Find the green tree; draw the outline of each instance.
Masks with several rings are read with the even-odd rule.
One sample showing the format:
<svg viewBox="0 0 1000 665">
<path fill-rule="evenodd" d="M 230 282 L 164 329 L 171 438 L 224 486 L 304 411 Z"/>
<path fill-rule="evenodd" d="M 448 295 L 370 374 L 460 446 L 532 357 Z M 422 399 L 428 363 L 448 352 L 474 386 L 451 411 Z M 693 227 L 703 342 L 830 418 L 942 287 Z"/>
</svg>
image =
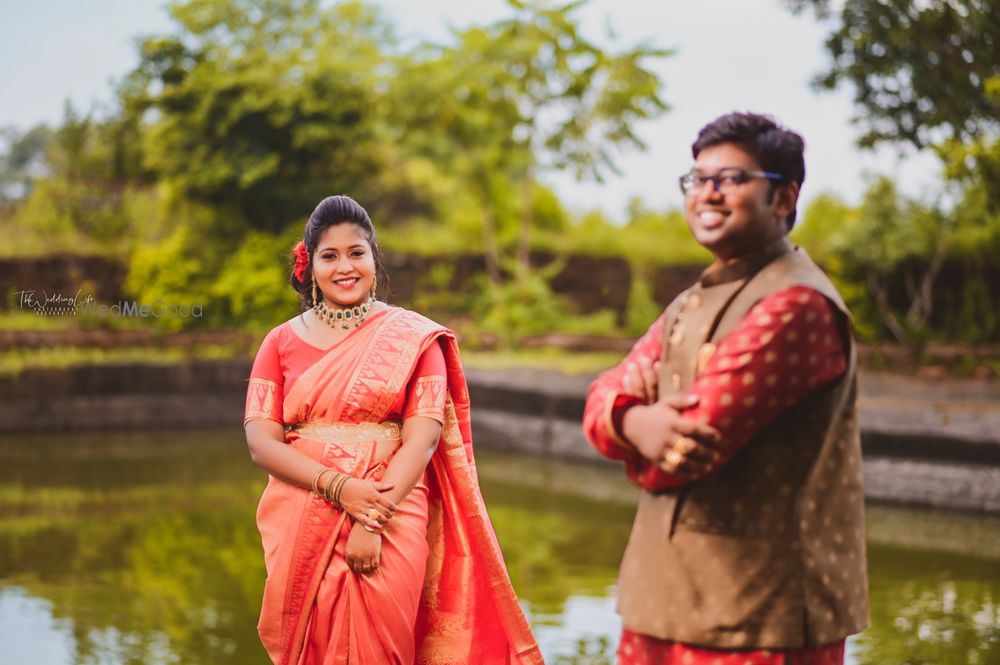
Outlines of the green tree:
<svg viewBox="0 0 1000 665">
<path fill-rule="evenodd" d="M 54 129 L 38 126 L 14 141 L 4 161 L 6 186 L 0 184 L 0 196 L 13 194 L 10 223 L 15 234 L 14 254 L 43 254 L 64 251 L 122 257 L 147 236 L 144 231 L 154 219 L 139 214 L 156 195 L 141 179 L 130 144 L 131 128 L 118 116 L 98 117 L 96 112 L 82 113 L 67 102 L 62 122 Z"/>
<path fill-rule="evenodd" d="M 1000 213 L 1000 191 L 994 184 L 1000 180 L 1000 135 L 994 134 L 967 141 L 951 140 L 938 147 L 938 153 L 945 165 L 945 178 L 965 186 L 965 197 L 982 201 L 984 217 Z M 987 94 L 994 103 L 1000 106 L 1000 74 L 986 81 Z"/>
<path fill-rule="evenodd" d="M 29 194 L 34 181 L 47 173 L 46 155 L 53 140 L 53 131 L 45 125 L 40 124 L 22 133 L 11 126 L 0 131 L 0 139 L 6 145 L 0 159 L 0 205 L 8 204 Z"/>
<path fill-rule="evenodd" d="M 857 223 L 857 210 L 835 195 L 826 193 L 814 197 L 791 233 L 791 238 L 806 249 L 814 259 L 829 270 L 837 268 L 838 252 L 844 247 L 840 240 L 846 230 Z"/>
<path fill-rule="evenodd" d="M 517 109 L 510 100 L 494 94 L 489 80 L 501 75 L 504 63 L 491 57 L 488 48 L 488 37 L 482 28 L 467 29 L 456 35 L 457 44 L 450 46 L 421 46 L 413 53 L 411 58 L 398 60 L 399 73 L 392 91 L 392 103 L 397 121 L 394 140 L 408 152 L 424 157 L 438 169 L 463 181 L 477 209 L 487 271 L 494 285 L 501 281 L 501 264 L 498 233 L 508 212 L 510 183 L 513 176 L 510 156 L 516 148 L 511 131 L 517 120 Z"/>
<path fill-rule="evenodd" d="M 349 192 L 362 199 L 377 195 L 371 189 L 372 175 L 384 169 L 379 131 L 379 91 L 386 73 L 383 49 L 393 44 L 391 34 L 375 12 L 354 1 L 323 9 L 318 0 L 187 0 L 173 2 L 168 9 L 181 30 L 176 35 L 148 37 L 140 43 L 141 62 L 122 84 L 121 92 L 127 113 L 145 122 L 144 164 L 185 197 L 238 215 L 254 228 L 274 231 L 307 212 L 317 201 L 332 192 Z"/>
<path fill-rule="evenodd" d="M 962 338 L 981 340 L 995 337 L 993 320 L 968 314 L 975 306 L 990 302 L 979 281 L 993 263 L 1000 236 L 997 226 L 1000 198 L 994 185 L 1000 166 L 1000 0 L 930 0 L 918 3 L 901 0 L 784 0 L 797 13 L 810 9 L 834 27 L 826 42 L 831 65 L 813 81 L 818 88 L 833 89 L 845 84 L 853 88 L 862 148 L 888 143 L 933 149 L 944 165 L 944 184 L 924 200 L 937 199 L 934 203 L 905 201 L 886 178 L 873 183 L 833 259 L 850 289 L 862 286 L 867 293 L 858 302 L 873 313 L 872 320 L 898 340 L 919 344 L 928 337 L 931 317 L 942 304 L 949 320 L 943 329 L 969 325 Z M 962 264 L 943 295 L 935 297 L 938 278 L 948 261 Z"/>
<path fill-rule="evenodd" d="M 659 95 L 660 79 L 644 65 L 647 59 L 667 56 L 670 52 L 641 45 L 614 54 L 603 50 L 580 35 L 576 12 L 582 1 L 560 6 L 508 0 L 514 15 L 495 24 L 470 28 L 456 33 L 457 45 L 425 49 L 416 55 L 411 76 L 401 76 L 407 129 L 425 128 L 408 141 L 419 151 L 434 155 L 437 162 L 467 178 L 483 205 L 483 242 L 489 271 L 494 283 L 500 282 L 502 258 L 498 238 L 512 193 L 520 208 L 514 211 L 517 226 L 516 261 L 523 274 L 528 265 L 532 228 L 536 225 L 539 199 L 535 194 L 539 170 L 572 168 L 579 177 L 599 178 L 614 167 L 614 151 L 629 147 L 644 147 L 635 130 L 635 124 L 667 110 Z M 428 127 L 438 128 L 439 135 L 426 133 Z"/>
<path fill-rule="evenodd" d="M 607 52 L 581 36 L 574 12 L 586 2 L 578 1 L 554 8 L 543 3 L 508 0 L 516 15 L 487 28 L 490 56 L 505 64 L 498 77 L 490 81 L 495 94 L 512 101 L 519 114 L 512 132 L 517 146 L 522 194 L 521 218 L 517 256 L 522 271 L 528 268 L 533 220 L 533 191 L 539 169 L 572 169 L 578 177 L 601 179 L 606 170 L 616 171 L 612 152 L 619 149 L 646 146 L 634 130 L 636 122 L 655 117 L 668 109 L 659 94 L 661 84 L 657 75 L 644 66 L 647 59 L 668 56 L 671 52 L 642 44 L 618 53 Z"/>
<path fill-rule="evenodd" d="M 928 0 L 920 3 L 909 0 L 847 0 L 837 3 L 826 0 L 784 0 L 797 13 L 811 8 L 819 17 L 833 22 L 833 29 L 825 44 L 831 60 L 830 68 L 815 79 L 816 86 L 831 90 L 846 82 L 853 87 L 858 114 L 854 120 L 865 128 L 859 144 L 870 147 L 882 142 L 902 142 L 921 148 L 952 138 L 963 141 L 998 131 L 999 101 L 987 93 L 987 80 L 1000 74 L 1000 0 Z"/>
<path fill-rule="evenodd" d="M 833 197 L 819 197 L 806 212 L 802 234 L 820 248 L 827 268 L 841 284 L 864 333 L 877 336 L 884 329 L 897 341 L 918 347 L 930 338 L 929 323 L 935 308 L 934 287 L 949 252 L 953 225 L 952 218 L 944 214 L 938 205 L 929 206 L 901 195 L 893 181 L 881 176 L 871 183 L 865 193 L 861 205 L 852 210 Z"/>
</svg>

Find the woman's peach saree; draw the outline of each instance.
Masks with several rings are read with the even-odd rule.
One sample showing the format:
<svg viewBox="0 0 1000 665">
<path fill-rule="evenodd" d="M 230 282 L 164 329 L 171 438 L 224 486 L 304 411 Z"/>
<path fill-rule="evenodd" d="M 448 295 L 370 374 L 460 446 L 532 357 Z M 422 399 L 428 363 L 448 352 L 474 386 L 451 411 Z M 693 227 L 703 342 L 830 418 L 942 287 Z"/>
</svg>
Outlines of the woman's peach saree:
<svg viewBox="0 0 1000 665">
<path fill-rule="evenodd" d="M 423 480 L 399 505 L 384 534 L 380 569 L 366 576 L 350 571 L 343 556 L 351 521 L 319 497 L 271 477 L 261 499 L 257 515 L 268 572 L 258 633 L 273 662 L 283 665 L 386 664 L 542 663 L 542 658 L 515 595 L 479 489 L 472 449 L 468 392 L 453 334 L 430 320 L 406 310 L 394 308 L 371 319 L 323 355 L 292 384 L 283 401 L 283 422 L 297 424 L 286 433 L 286 443 L 328 466 L 358 478 L 380 478 L 389 460 L 375 460 L 376 442 L 400 437 L 400 423 L 385 420 L 389 409 L 407 385 L 418 358 L 431 344 L 441 344 L 447 368 L 447 397 L 441 438 Z M 251 381 L 247 413 L 268 411 L 268 401 L 282 398 L 264 382 Z"/>
</svg>

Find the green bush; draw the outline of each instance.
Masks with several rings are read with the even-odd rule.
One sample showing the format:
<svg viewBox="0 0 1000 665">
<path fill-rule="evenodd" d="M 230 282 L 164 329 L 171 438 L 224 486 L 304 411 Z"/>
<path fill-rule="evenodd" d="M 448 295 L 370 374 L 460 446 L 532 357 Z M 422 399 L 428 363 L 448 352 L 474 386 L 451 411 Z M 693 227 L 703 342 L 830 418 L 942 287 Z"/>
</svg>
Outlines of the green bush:
<svg viewBox="0 0 1000 665">
<path fill-rule="evenodd" d="M 503 284 L 487 286 L 483 290 L 484 297 L 476 303 L 474 319 L 464 332 L 473 338 L 484 333 L 495 337 L 502 348 L 514 348 L 525 337 L 555 332 L 604 335 L 617 333 L 614 312 L 607 310 L 588 315 L 581 314 L 564 298 L 554 293 L 546 280 L 545 275 L 540 272 L 530 274 Z"/>
<path fill-rule="evenodd" d="M 632 267 L 635 274 L 632 279 L 627 308 L 625 330 L 628 334 L 636 336 L 642 335 L 659 316 L 662 312 L 662 308 L 654 301 L 650 278 L 643 274 L 642 268 Z"/>
<path fill-rule="evenodd" d="M 213 302 L 223 308 L 232 326 L 256 332 L 263 332 L 294 315 L 297 311 L 297 297 L 289 282 L 291 258 L 289 252 L 294 243 L 287 235 L 275 236 L 260 232 L 250 232 L 236 251 L 227 257 L 218 276 L 212 285 L 211 294 Z"/>
<path fill-rule="evenodd" d="M 636 201 L 632 202 L 629 222 L 622 226 L 615 225 L 600 211 L 591 211 L 561 229 L 550 231 L 541 231 L 537 234 L 539 247 L 558 253 L 575 253 L 599 256 L 619 256 L 627 258 L 634 266 L 653 266 L 677 264 L 708 263 L 712 256 L 694 240 L 680 211 L 653 212 L 644 208 Z"/>
</svg>

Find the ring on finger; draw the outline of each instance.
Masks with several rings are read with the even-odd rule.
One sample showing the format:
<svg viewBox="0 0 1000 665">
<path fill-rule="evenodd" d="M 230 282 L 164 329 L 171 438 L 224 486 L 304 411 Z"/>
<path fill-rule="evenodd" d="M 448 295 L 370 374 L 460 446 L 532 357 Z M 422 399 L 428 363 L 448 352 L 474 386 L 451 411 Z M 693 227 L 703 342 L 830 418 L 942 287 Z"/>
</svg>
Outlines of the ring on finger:
<svg viewBox="0 0 1000 665">
<path fill-rule="evenodd" d="M 381 524 L 382 514 L 378 509 L 374 508 L 370 508 L 367 515 L 371 520 Z"/>
<path fill-rule="evenodd" d="M 689 437 L 683 436 L 678 438 L 673 447 L 682 457 L 693 451 L 697 444 Z"/>
<path fill-rule="evenodd" d="M 684 458 L 683 454 L 674 448 L 673 448 L 667 452 L 665 456 L 665 461 L 673 468 L 677 468 L 684 462 Z"/>
</svg>

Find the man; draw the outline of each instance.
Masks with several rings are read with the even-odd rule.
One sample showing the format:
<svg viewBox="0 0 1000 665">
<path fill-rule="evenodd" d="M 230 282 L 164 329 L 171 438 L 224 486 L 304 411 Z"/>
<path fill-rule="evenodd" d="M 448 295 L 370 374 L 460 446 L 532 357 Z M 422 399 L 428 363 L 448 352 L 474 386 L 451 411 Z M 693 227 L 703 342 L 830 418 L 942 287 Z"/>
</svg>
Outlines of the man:
<svg viewBox="0 0 1000 665">
<path fill-rule="evenodd" d="M 849 314 L 836 289 L 805 253 L 788 242 L 804 172 L 802 137 L 762 115 L 732 112 L 704 126 L 693 145 L 694 168 L 680 179 L 688 225 L 697 240 L 716 257 L 694 285 L 675 299 L 619 365 L 599 377 L 589 389 L 584 431 L 601 454 L 624 462 L 630 478 L 644 490 L 620 570 L 617 605 L 625 626 L 619 651 L 619 663 L 679 664 L 842 664 L 845 638 L 867 625 L 867 581 L 860 448 L 856 412 L 856 362 Z"/>
</svg>

